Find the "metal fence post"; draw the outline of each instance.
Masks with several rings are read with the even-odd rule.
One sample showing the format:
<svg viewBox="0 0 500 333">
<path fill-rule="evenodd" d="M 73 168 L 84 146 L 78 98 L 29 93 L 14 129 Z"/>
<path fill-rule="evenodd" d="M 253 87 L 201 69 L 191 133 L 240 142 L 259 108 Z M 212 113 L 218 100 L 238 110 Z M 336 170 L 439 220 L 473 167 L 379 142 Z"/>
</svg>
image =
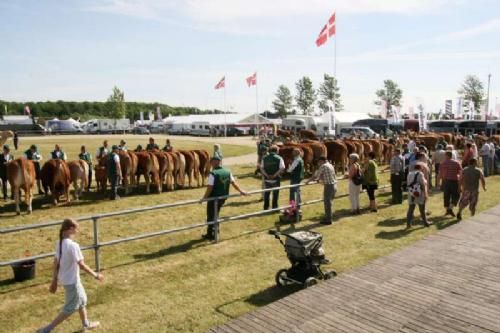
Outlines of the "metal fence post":
<svg viewBox="0 0 500 333">
<path fill-rule="evenodd" d="M 295 221 L 297 223 L 301 222 L 300 221 L 300 212 L 298 199 L 299 197 L 298 192 L 300 189 L 300 184 L 298 184 L 295 188 L 294 196 L 296 212 Z"/>
<path fill-rule="evenodd" d="M 216 243 L 219 242 L 219 225 L 218 221 L 219 217 L 218 210 L 218 199 L 217 197 L 214 201 L 214 216 L 213 221 L 214 239 Z"/>
<path fill-rule="evenodd" d="M 98 273 L 100 271 L 100 267 L 99 252 L 100 251 L 99 246 L 99 235 L 98 220 L 97 216 L 92 218 L 93 222 L 94 241 L 95 261 L 95 268 Z"/>
</svg>

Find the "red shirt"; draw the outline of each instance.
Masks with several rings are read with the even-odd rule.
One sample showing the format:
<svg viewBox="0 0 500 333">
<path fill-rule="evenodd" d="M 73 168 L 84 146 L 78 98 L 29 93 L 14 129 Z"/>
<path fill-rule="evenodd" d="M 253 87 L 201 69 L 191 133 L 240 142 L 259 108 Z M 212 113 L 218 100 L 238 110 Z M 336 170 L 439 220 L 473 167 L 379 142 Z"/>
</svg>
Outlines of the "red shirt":
<svg viewBox="0 0 500 333">
<path fill-rule="evenodd" d="M 457 161 L 450 159 L 448 159 L 441 163 L 439 169 L 439 177 L 444 180 L 453 180 L 458 181 L 459 176 L 462 172 L 462 168 L 461 164 Z"/>
</svg>

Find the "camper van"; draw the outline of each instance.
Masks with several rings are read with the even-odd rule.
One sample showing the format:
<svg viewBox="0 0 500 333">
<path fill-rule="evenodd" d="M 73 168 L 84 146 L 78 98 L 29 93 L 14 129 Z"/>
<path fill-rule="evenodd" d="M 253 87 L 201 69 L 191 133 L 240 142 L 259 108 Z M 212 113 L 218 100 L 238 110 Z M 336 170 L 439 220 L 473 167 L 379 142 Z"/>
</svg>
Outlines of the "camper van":
<svg viewBox="0 0 500 333">
<path fill-rule="evenodd" d="M 120 133 L 129 132 L 131 129 L 130 120 L 125 118 L 123 119 L 93 119 L 86 122 L 84 126 L 85 133 L 97 134 L 104 133 Z"/>
<path fill-rule="evenodd" d="M 211 126 L 210 128 L 210 123 L 205 121 L 196 121 L 191 124 L 191 127 L 190 134 L 196 136 L 210 136 L 210 132 Z"/>
</svg>

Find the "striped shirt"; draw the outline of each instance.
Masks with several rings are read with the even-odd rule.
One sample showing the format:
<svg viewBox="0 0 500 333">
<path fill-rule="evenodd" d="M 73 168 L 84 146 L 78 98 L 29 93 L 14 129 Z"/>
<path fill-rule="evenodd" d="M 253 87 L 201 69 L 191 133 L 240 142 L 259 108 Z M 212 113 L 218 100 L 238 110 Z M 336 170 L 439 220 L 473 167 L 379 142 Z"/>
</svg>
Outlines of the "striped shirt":
<svg viewBox="0 0 500 333">
<path fill-rule="evenodd" d="M 459 162 L 455 160 L 449 159 L 450 160 L 446 160 L 440 164 L 439 171 L 439 177 L 444 180 L 452 180 L 457 181 L 462 171 L 462 167 L 460 163 Z"/>
<path fill-rule="evenodd" d="M 321 165 L 316 174 L 315 178 L 320 179 L 318 180 L 324 184 L 336 184 L 337 182 L 334 168 L 332 164 L 328 162 L 327 162 L 322 165 Z"/>
<path fill-rule="evenodd" d="M 397 175 L 404 172 L 405 164 L 403 157 L 400 155 L 399 155 L 392 157 L 392 158 L 390 162 L 390 170 L 391 174 Z"/>
</svg>

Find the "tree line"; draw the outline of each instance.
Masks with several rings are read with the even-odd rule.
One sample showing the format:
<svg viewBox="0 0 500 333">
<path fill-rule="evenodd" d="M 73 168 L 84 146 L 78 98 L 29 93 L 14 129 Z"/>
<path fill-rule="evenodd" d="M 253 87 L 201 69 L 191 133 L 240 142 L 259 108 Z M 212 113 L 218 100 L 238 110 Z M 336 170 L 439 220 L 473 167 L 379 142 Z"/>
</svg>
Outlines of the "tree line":
<svg viewBox="0 0 500 333">
<path fill-rule="evenodd" d="M 338 82 L 336 78 L 324 73 L 323 81 L 317 90 L 314 88 L 312 80 L 306 76 L 298 80 L 295 84 L 296 93 L 293 97 L 290 89 L 284 85 L 280 85 L 275 95 L 275 99 L 272 103 L 273 108 L 279 116 L 283 118 L 290 114 L 297 114 L 299 110 L 303 115 L 313 115 L 316 103 L 321 113 L 329 111 L 335 103 L 335 111 L 343 111 L 343 106 Z M 387 109 L 387 118 L 392 116 L 391 107 L 402 107 L 403 91 L 395 81 L 388 79 L 383 81 L 383 88 L 375 91 L 376 99 L 373 104 L 381 106 L 384 104 Z M 477 75 L 467 75 L 457 93 L 465 100 L 474 102 L 476 112 L 480 113 L 480 108 L 485 102 L 485 96 L 484 85 Z"/>
<path fill-rule="evenodd" d="M 142 111 L 146 120 L 150 111 L 156 115 L 156 108 L 159 107 L 163 117 L 170 115 L 209 114 L 218 114 L 224 112 L 220 110 L 204 110 L 194 107 L 176 107 L 165 104 L 159 103 L 129 102 L 125 101 L 125 93 L 115 86 L 112 93 L 106 102 L 88 101 L 79 102 L 71 101 L 63 101 L 25 102 L 16 102 L 0 100 L 0 115 L 20 115 L 24 114 L 25 106 L 28 106 L 32 115 L 40 119 L 51 119 L 55 117 L 62 119 L 69 119 L 67 118 L 79 119 L 83 121 L 94 118 L 128 118 L 132 120 L 139 120 Z"/>
</svg>

